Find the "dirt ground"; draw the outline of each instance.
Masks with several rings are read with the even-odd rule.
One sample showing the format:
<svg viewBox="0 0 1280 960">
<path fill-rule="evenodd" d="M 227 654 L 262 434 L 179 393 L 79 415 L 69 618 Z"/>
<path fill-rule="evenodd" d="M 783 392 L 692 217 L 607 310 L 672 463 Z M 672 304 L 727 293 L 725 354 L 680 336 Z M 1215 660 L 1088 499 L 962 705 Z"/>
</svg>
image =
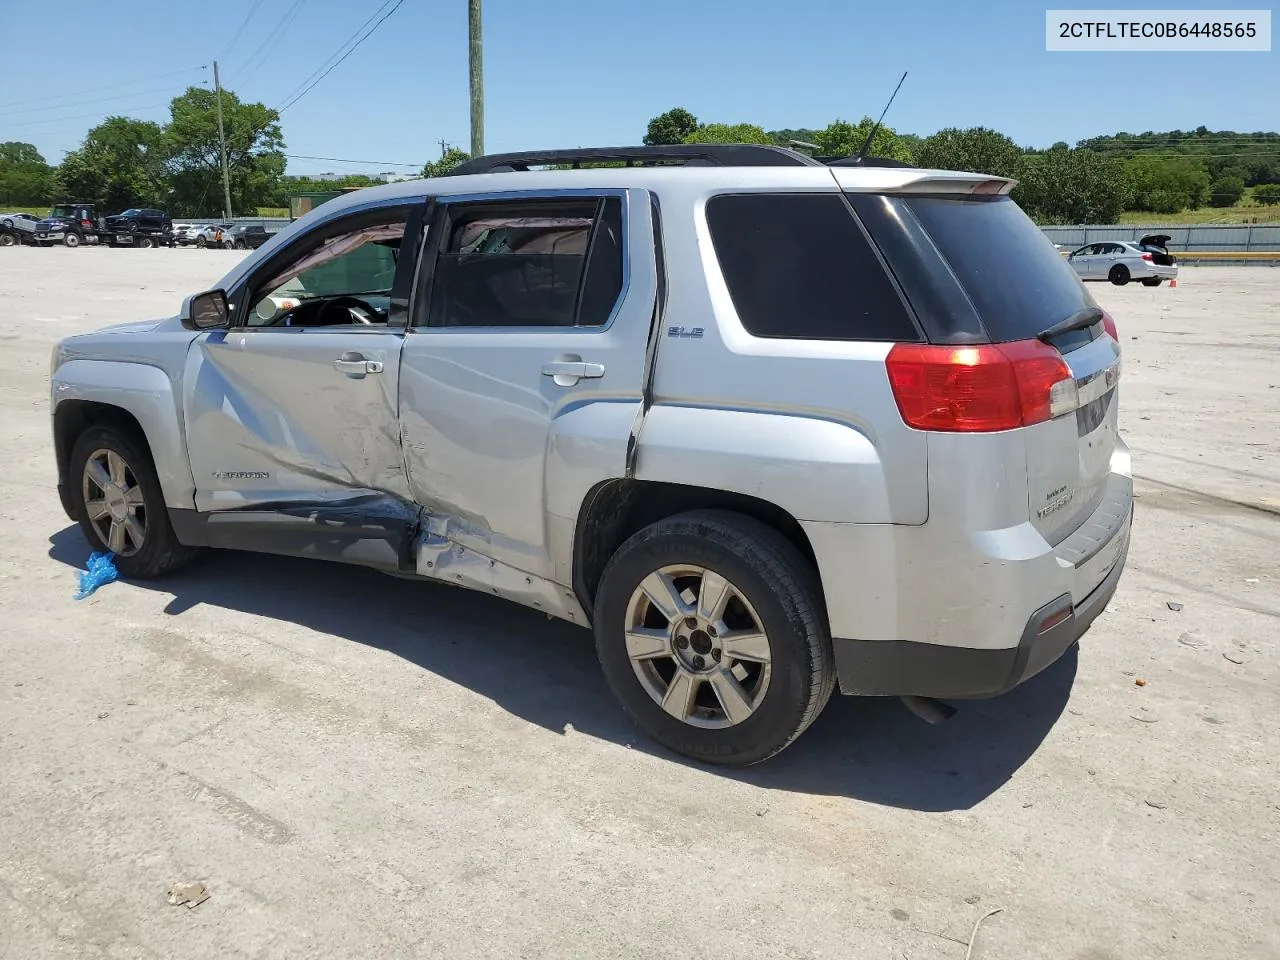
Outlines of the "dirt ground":
<svg viewBox="0 0 1280 960">
<path fill-rule="evenodd" d="M 1095 287 L 1118 321 L 1125 357 L 1121 415 L 1140 491 L 1130 563 L 1112 605 L 1071 657 L 1003 699 L 968 704 L 945 726 L 926 726 L 897 702 L 837 699 L 795 747 L 764 767 L 735 773 L 684 764 L 652 747 L 629 727 L 606 691 L 586 632 L 492 598 L 343 567 L 238 554 L 211 555 L 165 582 L 109 585 L 84 602 L 72 599 L 87 547 L 56 501 L 47 389 L 50 346 L 67 333 L 174 312 L 183 294 L 211 285 L 240 255 L 233 252 L 0 249 L 0 441 L 8 452 L 0 479 L 0 609 L 0 958 L 672 957 L 962 959 L 975 922 L 990 910 L 972 954 L 979 959 L 1280 958 L 1280 652 L 1280 269 L 1186 268 L 1177 288 Z M 193 910 L 165 902 L 173 881 L 203 881 L 211 897 Z"/>
</svg>

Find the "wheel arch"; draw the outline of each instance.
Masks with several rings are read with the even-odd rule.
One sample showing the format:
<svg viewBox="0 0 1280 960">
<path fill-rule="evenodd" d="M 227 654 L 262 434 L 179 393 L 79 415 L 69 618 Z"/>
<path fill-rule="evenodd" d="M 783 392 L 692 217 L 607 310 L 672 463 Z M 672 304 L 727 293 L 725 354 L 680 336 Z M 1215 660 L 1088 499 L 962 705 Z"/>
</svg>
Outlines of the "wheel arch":
<svg viewBox="0 0 1280 960">
<path fill-rule="evenodd" d="M 813 568 L 816 576 L 818 571 L 815 553 L 803 528 L 796 518 L 783 508 L 766 500 L 726 490 L 657 481 L 617 478 L 597 483 L 583 499 L 574 529 L 573 550 L 573 590 L 584 610 L 591 615 L 599 582 L 609 559 L 630 536 L 649 525 L 670 516 L 694 510 L 719 509 L 751 517 L 774 529 L 790 542 Z"/>
<path fill-rule="evenodd" d="M 92 426 L 109 426 L 127 432 L 141 442 L 151 458 L 168 507 L 187 508 L 194 506 L 194 484 L 186 448 L 180 409 L 168 376 L 161 369 L 144 364 L 112 361 L 71 360 L 63 364 L 53 376 L 53 436 L 60 492 L 66 482 L 70 453 L 78 437 Z"/>
</svg>

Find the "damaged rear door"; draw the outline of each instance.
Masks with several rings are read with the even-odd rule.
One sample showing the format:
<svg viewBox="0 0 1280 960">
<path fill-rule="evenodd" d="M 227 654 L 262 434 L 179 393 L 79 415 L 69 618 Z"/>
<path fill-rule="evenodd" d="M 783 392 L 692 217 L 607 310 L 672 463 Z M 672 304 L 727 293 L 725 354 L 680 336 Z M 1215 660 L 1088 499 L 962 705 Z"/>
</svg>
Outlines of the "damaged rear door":
<svg viewBox="0 0 1280 960">
<path fill-rule="evenodd" d="M 399 365 L 405 327 L 394 319 L 406 300 L 422 220 L 421 199 L 414 204 L 365 210 L 320 226 L 268 260 L 232 294 L 234 327 L 201 335 L 192 346 L 184 376 L 184 413 L 202 532 L 193 539 L 215 545 L 321 557 L 399 568 L 417 512 L 409 496 L 398 426 Z"/>
</svg>

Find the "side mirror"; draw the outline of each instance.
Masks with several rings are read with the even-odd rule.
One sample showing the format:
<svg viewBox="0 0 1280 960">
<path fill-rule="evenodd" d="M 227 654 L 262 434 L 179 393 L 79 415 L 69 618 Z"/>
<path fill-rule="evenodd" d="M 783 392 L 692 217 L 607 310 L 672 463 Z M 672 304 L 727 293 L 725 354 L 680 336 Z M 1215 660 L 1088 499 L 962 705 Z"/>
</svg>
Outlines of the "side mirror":
<svg viewBox="0 0 1280 960">
<path fill-rule="evenodd" d="M 205 330 L 229 327 L 229 309 L 225 292 L 221 290 L 211 290 L 189 297 L 184 307 L 183 325 L 189 329 L 198 330 Z"/>
</svg>

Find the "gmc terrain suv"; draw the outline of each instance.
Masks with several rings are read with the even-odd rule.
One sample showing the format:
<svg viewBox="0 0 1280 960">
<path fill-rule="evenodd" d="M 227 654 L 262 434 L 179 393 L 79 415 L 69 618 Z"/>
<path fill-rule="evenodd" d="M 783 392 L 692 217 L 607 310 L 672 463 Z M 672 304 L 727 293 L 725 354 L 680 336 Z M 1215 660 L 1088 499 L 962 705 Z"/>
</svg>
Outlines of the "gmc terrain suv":
<svg viewBox="0 0 1280 960">
<path fill-rule="evenodd" d="M 605 678 L 628 714 L 656 740 L 687 756 L 733 765 L 762 761 L 786 747 L 816 718 L 832 692 L 916 698 L 983 698 L 1009 689 L 1049 665 L 1074 644 L 1112 597 L 1128 551 L 1132 492 L 1129 453 L 1116 432 L 1120 350 L 1114 325 L 1044 236 L 1008 196 L 1011 180 L 850 160 L 825 164 L 779 147 L 687 146 L 496 155 L 472 159 L 451 176 L 370 188 L 333 200 L 282 230 L 174 316 L 62 340 L 52 358 L 53 425 L 61 499 L 95 549 L 111 551 L 125 577 L 161 577 L 207 546 L 337 560 L 492 593 L 592 629 Z"/>
</svg>

